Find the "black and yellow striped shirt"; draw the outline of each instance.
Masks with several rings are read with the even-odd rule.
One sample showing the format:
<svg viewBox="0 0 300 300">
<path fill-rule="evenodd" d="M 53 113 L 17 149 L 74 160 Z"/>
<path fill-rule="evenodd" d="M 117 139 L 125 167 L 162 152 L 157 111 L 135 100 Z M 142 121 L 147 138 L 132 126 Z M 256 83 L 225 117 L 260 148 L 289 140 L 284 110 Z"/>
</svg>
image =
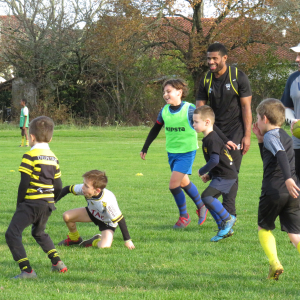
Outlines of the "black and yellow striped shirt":
<svg viewBox="0 0 300 300">
<path fill-rule="evenodd" d="M 54 202 L 54 188 L 53 184 L 55 179 L 61 177 L 61 173 L 58 160 L 54 154 L 50 149 L 43 149 L 36 147 L 35 147 L 23 155 L 22 161 L 18 171 L 30 175 L 31 179 L 30 184 L 27 190 L 26 194 L 25 199 L 34 200 L 45 200 L 50 203 Z"/>
</svg>

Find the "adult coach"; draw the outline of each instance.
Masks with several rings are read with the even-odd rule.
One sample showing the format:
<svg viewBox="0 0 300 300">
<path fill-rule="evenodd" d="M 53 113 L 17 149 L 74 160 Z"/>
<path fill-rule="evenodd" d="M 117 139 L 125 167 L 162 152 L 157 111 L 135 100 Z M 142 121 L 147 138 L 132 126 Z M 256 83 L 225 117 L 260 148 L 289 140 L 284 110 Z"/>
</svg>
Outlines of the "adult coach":
<svg viewBox="0 0 300 300">
<path fill-rule="evenodd" d="M 300 119 L 300 42 L 297 46 L 290 48 L 292 50 L 297 53 L 296 60 L 295 60 L 298 65 L 298 70 L 290 75 L 286 83 L 285 89 L 282 96 L 281 101 L 286 108 L 290 108 L 294 110 L 294 114 L 295 116 L 294 120 L 291 120 L 291 128 L 295 122 Z M 296 174 L 300 179 L 300 140 L 294 136 L 292 136 L 293 141 L 293 145 L 295 153 L 295 166 Z"/>
<path fill-rule="evenodd" d="M 252 94 L 250 84 L 247 76 L 241 71 L 233 67 L 227 66 L 226 62 L 228 57 L 226 47 L 220 43 L 212 43 L 207 50 L 207 62 L 210 70 L 203 79 L 201 79 L 195 106 L 199 107 L 206 104 L 211 106 L 215 114 L 216 118 L 215 124 L 221 129 L 227 138 L 239 146 L 234 150 L 230 150 L 230 153 L 237 169 L 239 171 L 243 155 L 246 154 L 250 147 L 250 142 L 252 119 L 251 104 Z M 238 188 L 238 178 L 228 194 L 223 194 L 223 205 L 230 214 L 236 216 L 235 200 Z"/>
</svg>

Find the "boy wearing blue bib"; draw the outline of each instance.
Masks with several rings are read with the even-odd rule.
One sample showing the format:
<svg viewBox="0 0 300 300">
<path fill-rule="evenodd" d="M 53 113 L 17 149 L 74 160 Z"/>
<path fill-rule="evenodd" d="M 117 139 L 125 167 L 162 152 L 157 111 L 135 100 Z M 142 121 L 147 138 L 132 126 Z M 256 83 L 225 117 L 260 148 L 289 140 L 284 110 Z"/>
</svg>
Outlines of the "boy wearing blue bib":
<svg viewBox="0 0 300 300">
<path fill-rule="evenodd" d="M 187 84 L 182 79 L 172 79 L 164 82 L 163 87 L 163 97 L 167 104 L 162 109 L 159 114 L 156 122 L 150 132 L 140 153 L 141 158 L 144 160 L 150 145 L 157 136 L 164 124 L 165 125 L 166 143 L 166 149 L 168 153 L 168 158 L 172 174 L 170 179 L 169 188 L 173 196 L 178 207 L 180 216 L 173 228 L 185 228 L 190 222 L 190 217 L 187 212 L 185 195 L 183 191 L 193 200 L 197 208 L 196 212 L 199 218 L 198 224 L 202 225 L 206 219 L 207 210 L 203 203 L 196 187 L 187 176 L 191 174 L 193 164 L 198 146 L 197 134 L 193 127 L 193 113 L 196 107 L 192 104 L 187 102 L 180 101 L 187 96 L 188 90 Z"/>
</svg>

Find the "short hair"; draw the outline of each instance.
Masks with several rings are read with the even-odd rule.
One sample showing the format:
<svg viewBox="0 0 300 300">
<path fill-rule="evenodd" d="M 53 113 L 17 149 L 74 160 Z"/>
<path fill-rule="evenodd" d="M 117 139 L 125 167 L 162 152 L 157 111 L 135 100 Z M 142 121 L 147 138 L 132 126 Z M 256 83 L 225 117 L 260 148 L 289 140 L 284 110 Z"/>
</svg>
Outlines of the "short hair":
<svg viewBox="0 0 300 300">
<path fill-rule="evenodd" d="M 87 179 L 92 182 L 93 187 L 96 189 L 98 188 L 102 190 L 106 187 L 108 180 L 106 175 L 105 172 L 104 172 L 97 170 L 91 170 L 82 175 L 83 179 Z"/>
<path fill-rule="evenodd" d="M 29 125 L 29 134 L 30 134 L 34 135 L 38 143 L 39 142 L 44 142 L 48 143 L 50 142 L 53 135 L 54 127 L 54 123 L 52 119 L 46 116 L 41 116 L 32 120 Z"/>
<path fill-rule="evenodd" d="M 194 110 L 194 114 L 197 114 L 201 116 L 199 117 L 203 120 L 208 119 L 206 118 L 210 119 L 212 124 L 216 123 L 215 122 L 215 115 L 213 110 L 210 106 L 206 105 L 204 105 L 199 107 Z"/>
<path fill-rule="evenodd" d="M 257 106 L 256 111 L 260 116 L 262 119 L 265 115 L 266 116 L 270 123 L 270 124 L 281 127 L 284 123 L 285 121 L 285 108 L 281 101 L 277 99 L 272 98 L 268 98 L 264 100 Z"/>
<path fill-rule="evenodd" d="M 226 48 L 222 43 L 216 42 L 212 44 L 208 47 L 207 52 L 219 52 L 219 53 L 221 56 L 228 55 L 227 49 Z"/>
<path fill-rule="evenodd" d="M 27 99 L 23 98 L 20 100 L 25 103 L 26 106 L 27 103 Z"/>
<path fill-rule="evenodd" d="M 187 96 L 189 91 L 188 86 L 188 84 L 182 79 L 169 79 L 165 81 L 164 82 L 162 86 L 162 90 L 163 92 L 166 85 L 170 85 L 174 88 L 178 90 L 182 90 L 182 99 L 186 97 Z"/>
</svg>

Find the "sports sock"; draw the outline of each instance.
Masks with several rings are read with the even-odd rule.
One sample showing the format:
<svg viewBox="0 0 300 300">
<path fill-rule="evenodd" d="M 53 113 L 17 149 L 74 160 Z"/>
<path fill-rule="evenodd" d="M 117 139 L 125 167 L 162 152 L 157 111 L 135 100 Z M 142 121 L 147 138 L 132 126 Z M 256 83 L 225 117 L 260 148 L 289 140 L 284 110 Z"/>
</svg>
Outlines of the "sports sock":
<svg viewBox="0 0 300 300">
<path fill-rule="evenodd" d="M 74 232 L 69 232 L 68 237 L 69 235 L 69 238 L 73 241 L 77 241 L 79 239 L 80 235 L 78 231 Z"/>
<path fill-rule="evenodd" d="M 32 267 L 30 265 L 28 258 L 25 258 L 21 259 L 18 261 L 19 267 L 21 271 L 24 271 L 28 273 L 31 273 L 32 269 Z"/>
<path fill-rule="evenodd" d="M 174 198 L 179 210 L 180 216 L 186 218 L 188 217 L 186 206 L 186 200 L 185 195 L 180 186 L 178 187 L 170 190 Z"/>
<path fill-rule="evenodd" d="M 26 146 L 29 146 L 29 140 L 26 140 Z"/>
<path fill-rule="evenodd" d="M 92 243 L 93 248 L 94 247 L 99 247 L 97 246 L 98 242 L 102 239 L 98 238 L 100 239 L 95 239 Z"/>
<path fill-rule="evenodd" d="M 217 226 L 218 226 L 218 230 L 222 229 L 221 228 L 222 221 L 220 217 L 219 217 L 217 213 L 215 213 L 212 209 L 210 212 L 212 216 L 216 222 Z"/>
<path fill-rule="evenodd" d="M 300 253 L 300 241 L 297 245 L 297 247 L 296 247 L 299 253 Z"/>
<path fill-rule="evenodd" d="M 61 260 L 58 254 L 56 249 L 53 249 L 51 250 L 47 253 L 48 257 L 51 261 L 52 264 L 55 265 Z"/>
<path fill-rule="evenodd" d="M 262 247 L 265 253 L 269 260 L 270 265 L 272 265 L 279 262 L 277 255 L 276 243 L 275 238 L 271 232 L 270 230 L 262 229 L 258 231 L 259 240 Z"/>
<path fill-rule="evenodd" d="M 222 221 L 226 221 L 231 219 L 230 215 L 227 210 L 223 207 L 222 203 L 217 199 L 211 196 L 207 196 L 202 199 L 202 200 L 204 204 L 209 210 L 214 218 L 215 218 L 212 212 L 213 211 L 221 220 Z M 218 225 L 218 222 L 217 223 Z"/>
<path fill-rule="evenodd" d="M 201 199 L 200 195 L 196 186 L 191 182 L 186 186 L 182 188 L 186 193 L 194 202 L 198 209 L 200 209 L 204 204 Z"/>
<path fill-rule="evenodd" d="M 25 137 L 23 136 L 22 135 L 21 146 L 24 146 L 24 143 Z"/>
</svg>

